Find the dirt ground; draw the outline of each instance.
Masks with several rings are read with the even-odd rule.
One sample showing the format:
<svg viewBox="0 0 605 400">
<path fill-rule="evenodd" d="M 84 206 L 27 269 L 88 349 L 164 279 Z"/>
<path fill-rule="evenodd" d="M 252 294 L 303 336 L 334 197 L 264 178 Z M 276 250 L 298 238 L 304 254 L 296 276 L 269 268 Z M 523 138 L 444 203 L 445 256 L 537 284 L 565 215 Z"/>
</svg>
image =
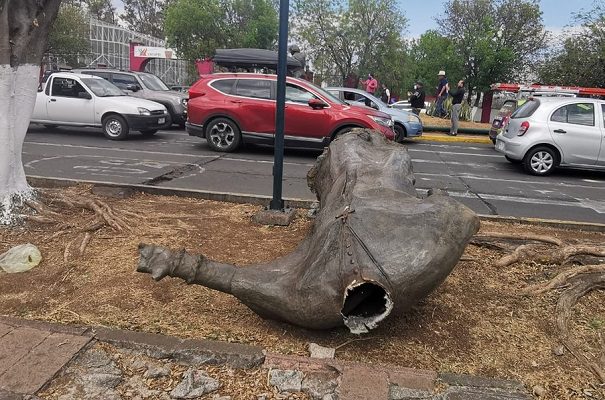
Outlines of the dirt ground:
<svg viewBox="0 0 605 400">
<path fill-rule="evenodd" d="M 128 212 L 131 231 L 118 232 L 106 227 L 94 235 L 83 256 L 73 254 L 64 262 L 64 248 L 77 234 L 52 235 L 65 227 L 31 222 L 16 228 L 0 228 L 0 253 L 17 244 L 31 242 L 40 248 L 44 258 L 39 266 L 26 273 L 0 275 L 0 314 L 65 323 L 100 325 L 187 337 L 213 339 L 258 345 L 274 352 L 305 355 L 308 341 L 338 348 L 336 358 L 356 360 L 520 380 L 530 389 L 538 384 L 546 390 L 545 399 L 605 398 L 597 380 L 568 351 L 557 357 L 552 350 L 558 346 L 554 312 L 559 291 L 535 297 L 520 296 L 519 290 L 533 283 L 546 281 L 565 268 L 534 263 L 519 263 L 502 269 L 493 265 L 502 253 L 470 244 L 462 261 L 442 286 L 405 316 L 390 317 L 367 336 L 357 337 L 342 329 L 319 332 L 261 319 L 232 296 L 174 279 L 155 282 L 148 275 L 135 272 L 138 257 L 137 247 L 142 241 L 203 253 L 213 259 L 242 266 L 272 259 L 291 252 L 308 232 L 312 221 L 300 215 L 290 227 L 267 227 L 254 224 L 250 218 L 260 207 L 182 198 L 138 194 L 125 200 L 105 199 L 115 210 Z M 605 331 L 605 304 L 599 291 L 586 295 L 574 309 L 572 332 L 577 344 L 588 353 L 598 353 L 600 335 Z M 564 240 L 603 243 L 604 234 L 499 223 L 483 222 L 481 232 L 535 233 L 551 235 Z M 75 226 L 88 225 L 92 213 L 78 209 L 68 209 L 63 212 L 64 220 Z M 60 189 L 66 197 L 91 196 L 88 186 Z"/>
<path fill-rule="evenodd" d="M 441 118 L 430 116 L 425 114 L 421 114 L 420 117 L 424 126 L 450 127 L 451 123 L 449 118 Z M 460 121 L 458 125 L 462 128 L 487 129 L 490 129 L 491 124 L 487 123 L 480 123 L 469 121 Z"/>
</svg>

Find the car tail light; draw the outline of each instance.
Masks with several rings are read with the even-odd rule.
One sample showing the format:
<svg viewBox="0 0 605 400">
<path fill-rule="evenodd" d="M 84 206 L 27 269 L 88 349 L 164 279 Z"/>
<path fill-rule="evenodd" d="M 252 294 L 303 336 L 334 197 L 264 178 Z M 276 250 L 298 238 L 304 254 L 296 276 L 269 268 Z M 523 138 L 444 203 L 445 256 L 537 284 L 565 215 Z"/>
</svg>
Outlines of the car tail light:
<svg viewBox="0 0 605 400">
<path fill-rule="evenodd" d="M 521 123 L 521 124 L 518 131 L 517 136 L 523 136 L 528 130 L 530 126 L 529 122 L 527 121 L 525 121 Z"/>
</svg>

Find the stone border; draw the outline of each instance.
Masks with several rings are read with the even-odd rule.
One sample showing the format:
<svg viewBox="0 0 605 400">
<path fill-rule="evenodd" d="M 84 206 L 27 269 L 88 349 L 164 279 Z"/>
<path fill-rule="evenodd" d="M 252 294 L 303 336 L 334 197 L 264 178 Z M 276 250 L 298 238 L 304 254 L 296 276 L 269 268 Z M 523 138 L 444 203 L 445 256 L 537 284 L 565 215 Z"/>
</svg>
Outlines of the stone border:
<svg viewBox="0 0 605 400">
<path fill-rule="evenodd" d="M 450 136 L 444 133 L 443 134 L 435 133 L 437 134 L 426 133 L 428 134 L 423 133 L 423 135 L 415 138 L 409 138 L 412 140 L 430 141 L 437 142 L 465 143 L 486 144 L 492 144 L 491 140 L 487 137 L 482 137 L 478 136 L 476 137 L 468 136 L 464 135 Z"/>
<path fill-rule="evenodd" d="M 186 363 L 195 363 L 215 365 L 220 364 L 226 364 L 236 368 L 254 368 L 262 365 L 265 360 L 265 351 L 257 346 L 209 340 L 195 339 L 186 339 L 158 334 L 124 330 L 102 327 L 94 327 L 78 325 L 69 325 L 36 320 L 23 319 L 9 316 L 0 316 L 0 323 L 12 326 L 19 326 L 68 335 L 89 337 L 94 340 L 111 344 L 121 348 L 130 349 L 135 349 L 151 357 L 158 358 L 169 358 Z"/>
<path fill-rule="evenodd" d="M 91 184 L 115 188 L 130 189 L 141 192 L 156 195 L 187 197 L 216 201 L 267 206 L 272 198 L 267 196 L 222 192 L 207 191 L 169 187 L 160 187 L 137 184 L 124 184 L 90 180 L 80 180 L 64 178 L 51 178 L 35 176 L 27 176 L 28 183 L 35 187 L 57 188 L 74 186 L 78 184 Z M 478 214 L 481 220 L 498 222 L 521 223 L 529 225 L 544 226 L 569 230 L 580 230 L 594 232 L 605 232 L 605 224 L 534 218 L 499 216 Z M 285 208 L 294 208 L 311 209 L 316 202 L 312 200 L 285 198 Z"/>
</svg>

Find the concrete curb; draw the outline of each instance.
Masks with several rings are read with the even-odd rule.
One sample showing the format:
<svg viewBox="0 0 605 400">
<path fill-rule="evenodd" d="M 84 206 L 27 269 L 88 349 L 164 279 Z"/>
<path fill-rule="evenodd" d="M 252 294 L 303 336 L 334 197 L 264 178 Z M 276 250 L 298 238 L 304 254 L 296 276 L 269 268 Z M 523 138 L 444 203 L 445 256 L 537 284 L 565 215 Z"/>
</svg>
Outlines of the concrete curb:
<svg viewBox="0 0 605 400">
<path fill-rule="evenodd" d="M 247 204 L 267 206 L 271 200 L 271 196 L 254 195 L 238 193 L 209 191 L 171 187 L 162 187 L 139 184 L 130 184 L 91 180 L 81 180 L 65 178 L 52 178 L 37 176 L 27 176 L 28 183 L 34 187 L 51 188 L 57 188 L 73 186 L 80 184 L 90 184 L 115 188 L 127 188 L 148 194 L 168 196 L 187 197 L 208 200 L 241 204 Z M 303 208 L 308 209 L 312 207 L 313 200 L 284 198 L 285 208 Z"/>
<path fill-rule="evenodd" d="M 270 196 L 265 196 L 223 192 L 217 192 L 167 187 L 159 187 L 136 184 L 123 184 L 101 181 L 66 179 L 68 178 L 51 178 L 35 176 L 26 176 L 29 184 L 36 187 L 56 188 L 74 186 L 78 184 L 90 184 L 131 189 L 145 193 L 159 195 L 196 198 L 216 201 L 267 206 L 271 200 Z M 535 218 L 486 215 L 478 214 L 481 220 L 498 222 L 521 223 L 529 225 L 542 226 L 571 230 L 580 230 L 594 232 L 605 232 L 605 224 Z M 294 208 L 311 209 L 315 201 L 313 200 L 285 198 L 285 208 Z"/>
<path fill-rule="evenodd" d="M 429 134 L 423 133 L 423 135 L 419 137 L 415 138 L 415 140 L 456 143 L 464 143 L 487 144 L 492 144 L 491 140 L 487 137 L 482 137 L 460 136 L 451 136 L 444 134 Z"/>
</svg>

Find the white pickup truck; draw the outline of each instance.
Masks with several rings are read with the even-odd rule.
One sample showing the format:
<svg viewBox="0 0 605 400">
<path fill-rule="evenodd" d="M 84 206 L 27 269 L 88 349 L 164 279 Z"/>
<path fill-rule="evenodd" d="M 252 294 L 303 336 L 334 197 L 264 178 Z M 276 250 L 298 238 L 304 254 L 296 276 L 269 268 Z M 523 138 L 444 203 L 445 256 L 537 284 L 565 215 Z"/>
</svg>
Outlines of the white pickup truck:
<svg viewBox="0 0 605 400">
<path fill-rule="evenodd" d="M 59 125 L 101 127 L 106 137 L 113 140 L 121 140 L 126 138 L 131 130 L 138 130 L 144 135 L 153 135 L 160 129 L 171 125 L 170 117 L 165 106 L 156 102 L 128 96 L 116 86 L 100 77 L 70 73 L 52 73 L 46 83 L 38 93 L 31 122 L 45 125 L 48 129 Z"/>
</svg>

